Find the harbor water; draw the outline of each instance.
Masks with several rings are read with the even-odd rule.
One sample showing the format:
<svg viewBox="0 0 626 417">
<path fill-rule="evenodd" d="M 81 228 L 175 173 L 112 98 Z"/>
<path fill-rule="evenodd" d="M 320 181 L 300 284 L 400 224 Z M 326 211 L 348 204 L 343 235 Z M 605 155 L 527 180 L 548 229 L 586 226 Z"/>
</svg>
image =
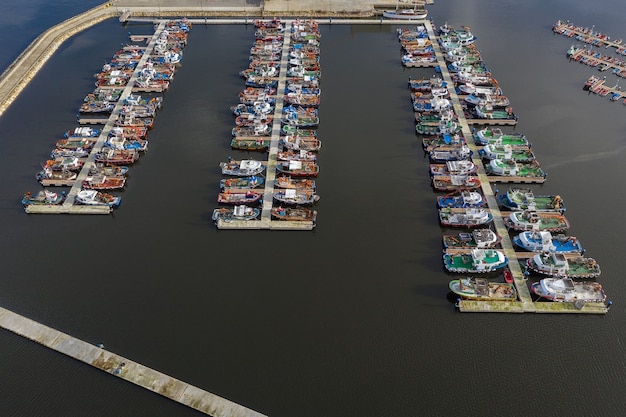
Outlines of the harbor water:
<svg viewBox="0 0 626 417">
<path fill-rule="evenodd" d="M 151 25 L 121 25 L 113 18 L 69 39 L 0 119 L 0 187 L 1 306 L 175 377 L 267 415 L 277 417 L 483 416 L 487 415 L 620 416 L 626 408 L 624 304 L 622 239 L 626 230 L 623 159 L 625 147 L 626 106 L 581 90 L 589 75 L 607 75 L 607 86 L 621 82 L 614 76 L 568 60 L 565 53 L 574 40 L 552 34 L 551 25 L 560 18 L 618 37 L 626 36 L 616 0 L 599 5 L 581 1 L 538 2 L 437 0 L 428 10 L 436 25 L 471 26 L 483 57 L 520 119 L 515 130 L 526 134 L 549 179 L 533 188 L 539 194 L 559 194 L 566 202 L 571 231 L 603 268 L 599 280 L 614 304 L 607 315 L 460 314 L 448 296 L 448 283 L 454 276 L 444 272 L 441 257 L 441 230 L 420 138 L 416 136 L 407 80 L 434 75 L 433 69 L 403 69 L 395 25 L 321 25 L 322 92 L 318 192 L 318 225 L 313 232 L 217 231 L 210 218 L 219 190 L 219 163 L 229 157 L 259 156 L 229 149 L 234 118 L 229 111 L 244 83 L 238 72 L 247 67 L 255 30 L 251 25 L 194 25 L 183 59 L 149 136 L 149 150 L 131 170 L 121 206 L 111 216 L 64 216 L 26 215 L 19 202 L 25 192 L 41 189 L 33 177 L 62 133 L 74 127 L 77 110 L 84 96 L 94 88 L 94 75 L 133 34 L 152 33 Z M 5 331 L 0 331 L 0 416 L 195 416 L 199 413 Z M 9 6 L 0 30 L 0 64 L 4 69 L 40 31 L 94 4 L 68 0 L 44 14 L 42 0 L 32 0 Z"/>
</svg>

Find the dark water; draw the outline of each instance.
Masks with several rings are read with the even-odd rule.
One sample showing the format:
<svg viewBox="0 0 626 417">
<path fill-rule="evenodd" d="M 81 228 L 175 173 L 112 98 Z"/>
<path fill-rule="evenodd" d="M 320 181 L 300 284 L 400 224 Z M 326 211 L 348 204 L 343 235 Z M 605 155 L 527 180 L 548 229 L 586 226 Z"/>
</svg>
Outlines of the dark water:
<svg viewBox="0 0 626 417">
<path fill-rule="evenodd" d="M 603 268 L 601 280 L 615 306 L 606 317 L 541 315 L 474 315 L 457 313 L 446 298 L 449 279 L 441 264 L 441 235 L 424 157 L 414 129 L 407 77 L 431 76 L 431 70 L 403 70 L 394 26 L 322 26 L 323 99 L 319 132 L 324 145 L 320 155 L 318 226 L 314 232 L 217 231 L 209 219 L 218 191 L 218 163 L 229 155 L 242 156 L 228 148 L 233 120 L 228 110 L 244 84 L 236 72 L 246 67 L 254 29 L 241 26 L 194 26 L 181 66 L 149 136 L 150 150 L 132 170 L 121 208 L 111 216 L 26 216 L 18 202 L 23 192 L 39 188 L 33 176 L 60 134 L 72 127 L 81 98 L 92 89 L 93 75 L 125 39 L 127 32 L 147 33 L 151 27 L 122 27 L 111 20 L 70 39 L 0 120 L 2 278 L 0 282 L 0 305 L 92 343 L 104 342 L 110 350 L 271 416 L 483 416 L 487 415 L 620 416 L 625 408 L 623 257 L 620 242 L 624 233 L 623 156 L 626 107 L 583 92 L 581 86 L 594 70 L 564 58 L 572 40 L 551 34 L 551 23 L 560 18 L 595 27 L 615 37 L 625 36 L 617 2 L 605 2 L 602 7 L 585 2 L 439 1 L 429 9 L 436 24 L 469 25 L 479 38 L 478 46 L 521 120 L 516 130 L 526 133 L 550 178 L 536 189 L 564 197 L 573 231 Z M 0 332 L 0 416 L 192 416 L 198 413 L 6 332 Z M 30 39 L 22 33 L 0 57 L 8 63 Z M 68 15 L 87 7 L 70 1 Z"/>
</svg>

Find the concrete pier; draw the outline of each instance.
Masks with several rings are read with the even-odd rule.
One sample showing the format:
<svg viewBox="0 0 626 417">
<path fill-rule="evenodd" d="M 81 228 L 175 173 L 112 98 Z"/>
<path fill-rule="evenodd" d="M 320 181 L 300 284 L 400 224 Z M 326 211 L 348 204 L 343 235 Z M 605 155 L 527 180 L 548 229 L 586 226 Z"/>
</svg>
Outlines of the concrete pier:
<svg viewBox="0 0 626 417">
<path fill-rule="evenodd" d="M 42 345 L 149 390 L 213 417 L 266 417 L 264 415 L 194 386 L 111 352 L 78 339 L 0 307 L 0 327 L 41 344 Z"/>
</svg>

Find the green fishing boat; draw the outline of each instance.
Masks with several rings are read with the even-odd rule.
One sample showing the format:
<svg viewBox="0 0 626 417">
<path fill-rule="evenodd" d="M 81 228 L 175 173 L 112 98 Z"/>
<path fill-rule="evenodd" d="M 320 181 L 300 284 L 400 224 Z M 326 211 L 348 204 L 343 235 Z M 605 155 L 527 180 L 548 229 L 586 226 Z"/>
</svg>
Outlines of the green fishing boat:
<svg viewBox="0 0 626 417">
<path fill-rule="evenodd" d="M 485 273 L 494 271 L 507 265 L 508 259 L 503 252 L 493 249 L 473 249 L 454 254 L 445 253 L 443 256 L 444 267 L 450 272 L 463 273 Z"/>
<path fill-rule="evenodd" d="M 474 133 L 473 137 L 477 145 L 483 145 L 494 144 L 518 146 L 523 145 L 529 145 L 528 141 L 524 135 L 520 133 L 516 133 L 504 134 L 500 128 L 485 128 Z"/>
<path fill-rule="evenodd" d="M 517 162 L 511 159 L 493 159 L 485 166 L 485 170 L 488 175 L 493 175 L 509 177 L 525 177 L 539 179 L 545 179 L 546 175 L 541 168 L 538 162 L 534 161 L 528 162 L 527 163 Z"/>
</svg>

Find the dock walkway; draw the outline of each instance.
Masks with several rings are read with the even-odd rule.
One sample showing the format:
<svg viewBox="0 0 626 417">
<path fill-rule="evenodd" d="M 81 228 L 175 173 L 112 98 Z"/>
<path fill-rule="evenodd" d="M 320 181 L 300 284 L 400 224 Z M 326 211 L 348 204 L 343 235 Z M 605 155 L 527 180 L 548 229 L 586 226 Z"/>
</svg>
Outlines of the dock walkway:
<svg viewBox="0 0 626 417">
<path fill-rule="evenodd" d="M 179 380 L 97 346 L 88 343 L 0 307 L 0 327 L 41 344 L 42 345 L 142 387 L 213 417 L 267 417 L 262 414 Z"/>
</svg>

